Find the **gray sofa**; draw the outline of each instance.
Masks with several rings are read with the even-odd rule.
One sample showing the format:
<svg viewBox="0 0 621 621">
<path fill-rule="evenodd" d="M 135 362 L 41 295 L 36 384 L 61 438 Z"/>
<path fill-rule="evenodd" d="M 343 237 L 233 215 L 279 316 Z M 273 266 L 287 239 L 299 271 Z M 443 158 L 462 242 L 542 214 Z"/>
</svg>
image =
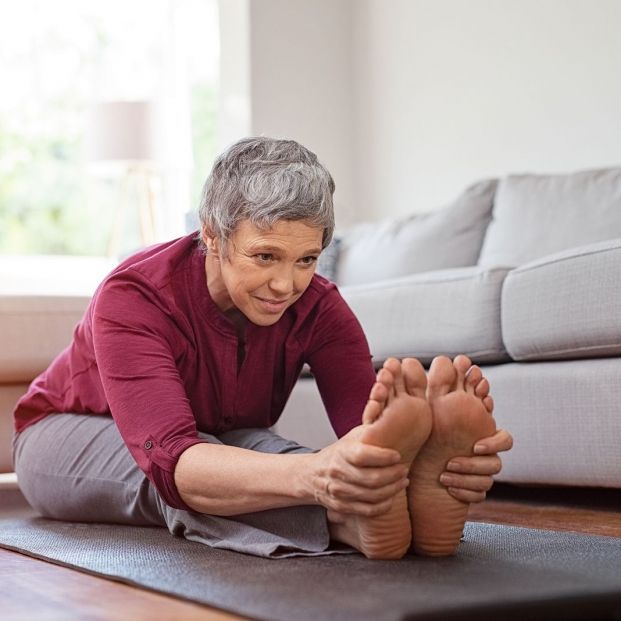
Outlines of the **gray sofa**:
<svg viewBox="0 0 621 621">
<path fill-rule="evenodd" d="M 337 239 L 325 256 L 332 260 L 320 267 L 336 281 L 364 328 L 377 366 L 388 356 L 413 356 L 428 364 L 435 355 L 465 353 L 481 366 L 491 383 L 497 424 L 511 431 L 516 442 L 512 451 L 503 455 L 503 470 L 496 480 L 510 483 L 621 487 L 621 168 L 560 175 L 522 175 L 481 182 L 467 189 L 453 204 L 429 214 L 359 225 Z M 299 381 L 277 428 L 279 432 L 317 449 L 334 440 L 312 377 L 308 375 Z"/>
</svg>

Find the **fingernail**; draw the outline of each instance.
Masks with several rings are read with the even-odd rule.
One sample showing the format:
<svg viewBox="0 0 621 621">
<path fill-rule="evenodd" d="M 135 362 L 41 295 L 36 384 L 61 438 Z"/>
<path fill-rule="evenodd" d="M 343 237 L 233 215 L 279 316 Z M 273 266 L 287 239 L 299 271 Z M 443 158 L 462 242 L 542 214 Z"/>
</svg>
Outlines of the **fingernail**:
<svg viewBox="0 0 621 621">
<path fill-rule="evenodd" d="M 457 462 L 451 461 L 447 464 L 447 469 L 452 470 L 459 470 L 460 466 L 461 465 Z"/>
<path fill-rule="evenodd" d="M 447 485 L 451 483 L 453 479 L 449 475 L 443 474 L 440 477 L 440 482 Z"/>
<path fill-rule="evenodd" d="M 480 444 L 476 444 L 474 447 L 474 452 L 477 453 L 484 453 L 487 451 L 487 447 L 484 445 Z"/>
</svg>

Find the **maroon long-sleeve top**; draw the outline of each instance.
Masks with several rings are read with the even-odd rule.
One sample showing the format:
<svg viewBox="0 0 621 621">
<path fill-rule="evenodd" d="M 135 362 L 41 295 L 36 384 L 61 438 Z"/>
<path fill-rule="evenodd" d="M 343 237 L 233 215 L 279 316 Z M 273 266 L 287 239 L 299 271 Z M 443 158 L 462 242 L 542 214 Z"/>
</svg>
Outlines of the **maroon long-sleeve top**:
<svg viewBox="0 0 621 621">
<path fill-rule="evenodd" d="M 316 274 L 304 294 L 274 325 L 263 327 L 248 322 L 244 338 L 245 358 L 238 368 L 238 333 L 230 320 L 223 314 L 210 297 L 206 282 L 204 258 L 194 234 L 138 252 L 123 262 L 101 283 L 76 329 L 71 343 L 32 384 L 14 411 L 16 432 L 52 414 L 63 412 L 112 415 L 129 450 L 166 503 L 174 507 L 187 509 L 174 484 L 174 469 L 181 453 L 202 440 L 196 435 L 198 430 L 215 435 L 236 428 L 269 427 L 277 421 L 305 363 L 309 363 L 333 428 L 339 438 L 359 423 L 374 377 L 370 352 L 361 326 L 333 284 Z"/>
</svg>

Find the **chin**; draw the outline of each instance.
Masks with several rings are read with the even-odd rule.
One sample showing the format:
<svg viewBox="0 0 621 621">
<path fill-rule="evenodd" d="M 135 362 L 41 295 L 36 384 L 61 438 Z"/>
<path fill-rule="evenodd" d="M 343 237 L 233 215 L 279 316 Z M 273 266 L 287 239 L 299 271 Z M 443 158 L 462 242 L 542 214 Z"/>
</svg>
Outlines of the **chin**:
<svg viewBox="0 0 621 621">
<path fill-rule="evenodd" d="M 277 315 L 256 315 L 248 318 L 250 321 L 256 325 L 265 327 L 273 325 L 278 322 L 284 313 Z"/>
</svg>

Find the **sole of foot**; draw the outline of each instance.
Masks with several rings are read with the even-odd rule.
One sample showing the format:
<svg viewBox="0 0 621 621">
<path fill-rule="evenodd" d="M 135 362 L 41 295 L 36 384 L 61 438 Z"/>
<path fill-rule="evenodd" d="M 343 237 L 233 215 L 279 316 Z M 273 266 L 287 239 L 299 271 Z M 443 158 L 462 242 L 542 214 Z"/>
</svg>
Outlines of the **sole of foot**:
<svg viewBox="0 0 621 621">
<path fill-rule="evenodd" d="M 448 556 L 456 552 L 462 535 L 469 505 L 452 497 L 438 480 L 450 459 L 459 456 L 472 456 L 474 444 L 480 439 L 493 435 L 496 429 L 495 421 L 491 415 L 493 403 L 489 394 L 489 386 L 478 367 L 472 365 L 466 356 L 459 356 L 453 361 L 446 357 L 437 357 L 432 363 L 428 376 L 427 399 L 432 409 L 432 430 L 427 442 L 418 454 L 411 467 L 408 500 L 412 523 L 412 553 L 428 556 Z"/>
<path fill-rule="evenodd" d="M 403 464 L 410 466 L 431 432 L 431 410 L 426 398 L 426 374 L 419 362 L 413 359 L 405 359 L 402 363 L 392 358 L 387 360 L 377 376 L 377 380 L 371 391 L 369 400 L 363 414 L 363 432 L 360 439 L 364 443 L 397 450 L 401 455 Z M 329 512 L 328 517 L 332 522 L 339 539 L 354 546 L 369 558 L 389 560 L 402 558 L 410 547 L 412 538 L 411 523 L 408 507 L 407 492 L 405 488 L 395 496 L 391 509 L 386 513 L 376 517 L 346 516 Z"/>
</svg>

